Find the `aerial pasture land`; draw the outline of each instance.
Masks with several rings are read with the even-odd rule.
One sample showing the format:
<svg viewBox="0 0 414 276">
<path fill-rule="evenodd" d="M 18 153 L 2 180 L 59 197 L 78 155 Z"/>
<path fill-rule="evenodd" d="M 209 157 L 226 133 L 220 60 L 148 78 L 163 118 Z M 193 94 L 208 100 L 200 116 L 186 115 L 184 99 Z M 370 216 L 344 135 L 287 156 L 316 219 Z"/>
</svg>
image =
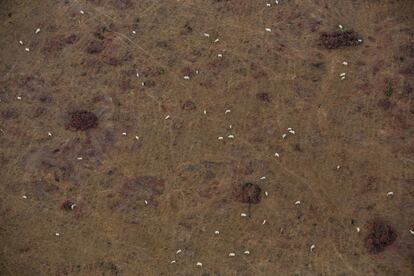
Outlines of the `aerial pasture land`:
<svg viewBox="0 0 414 276">
<path fill-rule="evenodd" d="M 414 275 L 414 2 L 409 0 L 348 0 L 164 0 L 2 0 L 0 6 L 0 275 L 244 275 Z"/>
</svg>

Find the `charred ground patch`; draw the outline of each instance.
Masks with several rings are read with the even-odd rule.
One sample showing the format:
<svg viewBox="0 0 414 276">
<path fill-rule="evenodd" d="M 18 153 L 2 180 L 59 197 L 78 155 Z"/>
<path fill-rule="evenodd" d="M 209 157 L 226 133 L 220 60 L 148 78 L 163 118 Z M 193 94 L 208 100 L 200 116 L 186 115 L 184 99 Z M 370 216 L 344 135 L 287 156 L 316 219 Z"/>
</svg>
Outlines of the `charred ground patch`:
<svg viewBox="0 0 414 276">
<path fill-rule="evenodd" d="M 70 118 L 68 124 L 68 128 L 73 129 L 71 130 L 84 131 L 97 127 L 98 123 L 98 119 L 96 115 L 92 112 L 84 110 L 80 110 L 70 113 Z"/>
<path fill-rule="evenodd" d="M 365 239 L 365 246 L 371 254 L 375 254 L 379 253 L 383 251 L 390 245 L 394 243 L 397 238 L 397 234 L 395 230 L 389 225 L 384 222 L 379 220 L 374 220 L 370 225 L 368 234 Z"/>
<path fill-rule="evenodd" d="M 320 44 L 324 47 L 328 49 L 335 49 L 353 46 L 357 46 L 362 44 L 362 39 L 358 33 L 352 30 L 351 30 L 346 31 L 324 32 L 320 34 Z"/>
</svg>

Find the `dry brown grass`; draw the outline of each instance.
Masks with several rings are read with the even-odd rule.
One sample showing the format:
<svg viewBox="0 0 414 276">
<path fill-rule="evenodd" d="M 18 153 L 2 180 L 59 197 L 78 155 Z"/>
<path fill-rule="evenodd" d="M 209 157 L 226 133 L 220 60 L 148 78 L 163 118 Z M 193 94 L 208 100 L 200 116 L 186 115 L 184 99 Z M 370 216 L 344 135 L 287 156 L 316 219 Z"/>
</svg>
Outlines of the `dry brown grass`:
<svg viewBox="0 0 414 276">
<path fill-rule="evenodd" d="M 16 1 L 1 1 L 0 154 L 1 167 L 0 196 L 0 275 L 409 275 L 413 273 L 414 240 L 409 231 L 413 215 L 414 144 L 412 139 L 414 112 L 412 67 L 414 56 L 412 31 L 414 14 L 412 1 L 337 1 L 279 0 L 280 4 L 267 7 L 266 2 L 241 0 L 227 1 L 134 1 L 130 0 Z M 378 255 L 371 255 L 363 244 L 370 221 L 378 217 L 387 221 L 398 234 L 397 240 Z M 364 43 L 357 47 L 328 50 L 319 45 L 320 33 L 337 31 L 338 23 L 361 34 Z M 270 195 L 251 207 L 251 218 L 240 217 L 248 206 L 234 199 L 233 187 L 248 182 L 256 184 Z M 65 129 L 69 113 L 75 110 L 89 110 L 98 116 L 98 126 L 83 133 Z M 77 212 L 66 212 L 59 207 L 66 198 L 76 203 Z M 281 138 L 292 127 L 297 134 Z M 339 75 L 346 71 L 346 80 L 340 81 Z M 229 252 L 236 252 L 236 257 L 228 257 Z"/>
</svg>

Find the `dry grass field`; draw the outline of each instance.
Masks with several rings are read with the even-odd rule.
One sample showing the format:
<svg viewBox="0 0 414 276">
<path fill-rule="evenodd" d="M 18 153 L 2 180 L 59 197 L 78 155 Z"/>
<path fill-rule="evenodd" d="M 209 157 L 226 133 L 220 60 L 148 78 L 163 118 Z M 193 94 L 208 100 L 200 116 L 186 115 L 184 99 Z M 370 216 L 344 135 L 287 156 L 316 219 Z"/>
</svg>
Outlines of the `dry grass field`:
<svg viewBox="0 0 414 276">
<path fill-rule="evenodd" d="M 276 1 L 248 0 L 0 0 L 0 275 L 331 275 L 414 275 L 414 4 L 413 0 L 282 0 Z"/>
</svg>

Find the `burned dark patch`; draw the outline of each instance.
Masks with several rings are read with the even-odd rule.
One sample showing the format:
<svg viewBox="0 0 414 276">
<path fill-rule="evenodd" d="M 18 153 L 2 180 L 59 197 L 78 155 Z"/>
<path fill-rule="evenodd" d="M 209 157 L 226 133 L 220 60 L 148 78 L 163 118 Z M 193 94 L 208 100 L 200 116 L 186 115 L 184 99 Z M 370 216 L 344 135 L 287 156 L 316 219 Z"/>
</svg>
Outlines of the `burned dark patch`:
<svg viewBox="0 0 414 276">
<path fill-rule="evenodd" d="M 297 143 L 293 145 L 293 149 L 298 152 L 301 152 L 302 150 L 302 148 L 300 144 Z"/>
<path fill-rule="evenodd" d="M 42 103 L 51 103 L 53 101 L 53 97 L 48 95 L 42 95 L 38 97 L 38 100 Z"/>
<path fill-rule="evenodd" d="M 324 69 L 325 67 L 325 63 L 323 62 L 319 62 L 315 63 L 311 63 L 311 66 L 318 69 Z"/>
<path fill-rule="evenodd" d="M 390 109 L 392 104 L 391 105 L 391 101 L 387 98 L 382 98 L 384 99 L 380 99 L 377 104 L 378 106 L 379 107 L 385 111 Z"/>
<path fill-rule="evenodd" d="M 262 92 L 256 94 L 256 98 L 261 101 L 267 103 L 271 103 L 272 99 L 272 98 L 268 93 Z"/>
<path fill-rule="evenodd" d="M 354 30 L 350 30 L 348 31 L 325 32 L 323 32 L 320 36 L 320 42 L 322 46 L 328 49 L 334 49 L 353 46 L 357 46 L 361 44 L 362 44 L 362 40 L 359 34 L 353 31 Z"/>
<path fill-rule="evenodd" d="M 166 49 L 170 49 L 170 45 L 169 45 L 168 41 L 162 40 L 164 41 L 157 41 L 155 44 L 155 46 L 161 48 Z"/>
<path fill-rule="evenodd" d="M 256 204 L 260 202 L 261 200 L 261 189 L 258 185 L 251 183 L 248 182 L 236 188 L 235 195 L 236 199 L 241 202 L 243 203 Z"/>
<path fill-rule="evenodd" d="M 89 54 L 97 54 L 103 51 L 104 47 L 104 46 L 103 42 L 97 40 L 93 40 L 91 41 L 90 41 L 86 49 L 86 52 Z"/>
<path fill-rule="evenodd" d="M 187 23 L 183 26 L 183 30 L 181 31 L 181 35 L 185 35 L 190 34 L 193 30 L 193 29 L 190 24 L 191 23 Z"/>
<path fill-rule="evenodd" d="M 386 247 L 392 244 L 396 239 L 397 235 L 394 229 L 390 226 L 381 221 L 376 220 L 371 223 L 368 234 L 365 239 L 365 245 L 368 250 L 371 254 L 376 254 L 384 251 Z"/>
<path fill-rule="evenodd" d="M 112 23 L 108 24 L 110 25 L 106 25 L 97 27 L 97 28 L 93 35 L 94 35 L 94 37 L 100 40 L 104 40 L 105 38 L 106 33 L 110 33 L 115 27 L 116 26 Z"/>
<path fill-rule="evenodd" d="M 69 128 L 76 130 L 83 131 L 94 128 L 98 125 L 98 120 L 97 116 L 93 113 L 89 111 L 83 110 L 79 110 L 81 111 L 76 111 L 70 114 Z"/>
<path fill-rule="evenodd" d="M 60 207 L 62 210 L 71 211 L 75 209 L 76 205 L 72 200 L 66 200 L 63 202 L 62 203 Z"/>
<path fill-rule="evenodd" d="M 190 100 L 188 100 L 182 105 L 182 109 L 185 110 L 189 111 L 191 110 L 195 110 L 196 108 L 196 106 L 194 102 Z"/>
</svg>

